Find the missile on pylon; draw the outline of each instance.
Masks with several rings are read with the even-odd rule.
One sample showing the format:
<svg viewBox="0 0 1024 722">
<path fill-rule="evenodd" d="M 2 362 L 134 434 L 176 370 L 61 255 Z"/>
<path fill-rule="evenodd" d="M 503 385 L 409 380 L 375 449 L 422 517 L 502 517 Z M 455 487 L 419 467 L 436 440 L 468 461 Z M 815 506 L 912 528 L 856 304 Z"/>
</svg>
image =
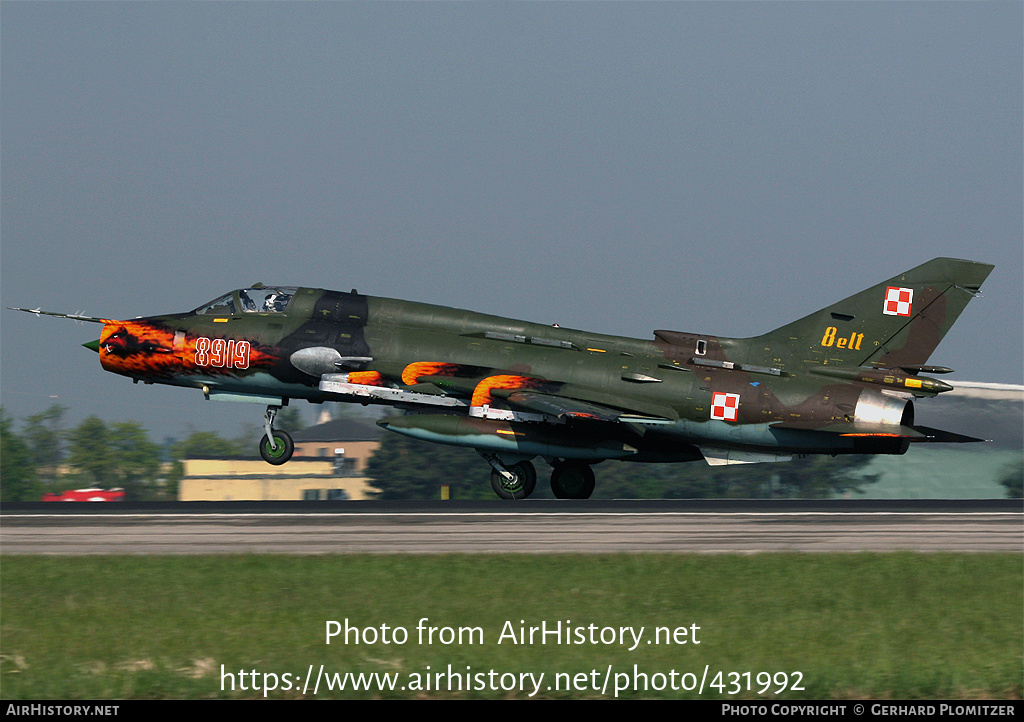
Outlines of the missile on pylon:
<svg viewBox="0 0 1024 722">
<path fill-rule="evenodd" d="M 902 369 L 832 367 L 828 366 L 816 366 L 809 369 L 812 374 L 861 383 L 889 387 L 895 390 L 905 391 L 917 396 L 933 396 L 953 389 L 954 387 L 939 380 L 906 372 Z M 936 369 L 942 367 L 920 367 L 926 369 L 931 368 Z"/>
</svg>

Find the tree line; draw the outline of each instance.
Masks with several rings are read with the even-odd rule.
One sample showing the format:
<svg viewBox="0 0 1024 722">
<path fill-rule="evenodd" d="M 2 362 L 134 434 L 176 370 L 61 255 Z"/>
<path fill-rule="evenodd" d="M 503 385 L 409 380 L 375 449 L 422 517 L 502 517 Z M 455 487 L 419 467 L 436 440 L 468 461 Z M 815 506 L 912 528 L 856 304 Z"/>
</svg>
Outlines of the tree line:
<svg viewBox="0 0 1024 722">
<path fill-rule="evenodd" d="M 182 459 L 200 457 L 253 457 L 256 438 L 250 431 L 233 440 L 213 432 L 192 430 L 185 439 L 156 444 L 138 422 L 106 422 L 93 415 L 71 428 L 65 424 L 67 408 L 57 405 L 23 420 L 19 429 L 0 407 L 0 498 L 4 501 L 38 501 L 45 492 L 92 486 L 124 488 L 128 500 L 174 500 L 183 474 Z M 649 464 L 609 461 L 594 466 L 598 481 L 593 498 L 827 498 L 859 493 L 879 478 L 864 469 L 872 457 L 849 455 L 833 457 L 815 456 L 790 462 L 715 466 L 699 463 Z M 381 500 L 438 499 L 441 487 L 447 484 L 452 499 L 494 499 L 489 480 L 490 467 L 471 449 L 432 444 L 385 432 L 365 472 Z M 1008 469 L 1002 481 L 1008 496 L 1021 497 L 1021 469 Z M 550 498 L 546 464 L 537 459 L 538 485 L 533 498 Z M 293 432 L 303 427 L 298 412 L 288 408 L 279 418 L 277 426 Z"/>
<path fill-rule="evenodd" d="M 251 456 L 257 441 L 248 433 L 237 439 L 225 439 L 215 432 L 191 430 L 184 440 L 169 440 L 162 445 L 153 441 L 139 422 L 107 422 L 93 415 L 70 427 L 66 423 L 67 407 L 54 405 L 40 413 L 26 417 L 17 429 L 14 421 L 0 406 L 0 501 L 39 501 L 44 493 L 91 487 L 124 488 L 127 501 L 176 500 L 178 482 L 183 476 L 182 459 L 206 456 L 220 457 Z M 278 427 L 290 430 L 301 428 L 301 420 L 295 409 L 279 415 Z"/>
</svg>

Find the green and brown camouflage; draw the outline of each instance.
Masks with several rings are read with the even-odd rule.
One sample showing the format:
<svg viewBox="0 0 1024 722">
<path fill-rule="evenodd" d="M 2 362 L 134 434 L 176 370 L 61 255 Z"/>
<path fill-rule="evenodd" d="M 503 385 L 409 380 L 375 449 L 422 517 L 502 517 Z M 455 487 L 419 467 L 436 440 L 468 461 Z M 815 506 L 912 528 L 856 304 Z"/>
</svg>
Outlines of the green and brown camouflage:
<svg viewBox="0 0 1024 722">
<path fill-rule="evenodd" d="M 427 304 L 312 288 L 255 285 L 230 292 L 190 312 L 123 321 L 32 311 L 104 324 L 100 340 L 85 345 L 99 352 L 102 368 L 138 381 L 196 388 L 208 399 L 257 402 L 268 406 L 260 451 L 270 463 L 285 463 L 293 452 L 289 435 L 272 427 L 276 411 L 291 399 L 390 405 L 402 413 L 378 422 L 386 429 L 427 441 L 476 448 L 492 467 L 491 482 L 500 497 L 521 498 L 532 492 L 537 478 L 531 459 L 540 456 L 552 463 L 552 487 L 558 497 L 587 498 L 595 485 L 590 464 L 607 459 L 647 462 L 705 461 L 715 464 L 779 461 L 806 454 L 902 454 L 914 442 L 964 442 L 978 439 L 915 425 L 913 400 L 950 390 L 952 386 L 929 376 L 951 370 L 927 364 L 931 354 L 994 267 L 973 261 L 937 258 L 762 336 L 743 339 L 661 330 L 648 340 L 598 334 Z"/>
</svg>

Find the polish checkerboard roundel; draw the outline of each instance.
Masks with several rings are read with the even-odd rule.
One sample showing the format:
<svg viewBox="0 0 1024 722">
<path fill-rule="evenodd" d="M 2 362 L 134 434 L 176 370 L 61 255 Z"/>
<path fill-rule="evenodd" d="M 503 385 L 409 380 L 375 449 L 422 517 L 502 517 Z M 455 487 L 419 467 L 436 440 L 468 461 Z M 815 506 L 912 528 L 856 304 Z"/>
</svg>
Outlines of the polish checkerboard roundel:
<svg viewBox="0 0 1024 722">
<path fill-rule="evenodd" d="M 910 316 L 911 314 L 913 295 L 913 289 L 894 287 L 887 287 L 883 310 L 884 315 Z"/>
<path fill-rule="evenodd" d="M 711 419 L 716 420 L 736 421 L 737 419 L 739 400 L 739 394 L 716 392 L 713 395 L 711 410 Z"/>
</svg>

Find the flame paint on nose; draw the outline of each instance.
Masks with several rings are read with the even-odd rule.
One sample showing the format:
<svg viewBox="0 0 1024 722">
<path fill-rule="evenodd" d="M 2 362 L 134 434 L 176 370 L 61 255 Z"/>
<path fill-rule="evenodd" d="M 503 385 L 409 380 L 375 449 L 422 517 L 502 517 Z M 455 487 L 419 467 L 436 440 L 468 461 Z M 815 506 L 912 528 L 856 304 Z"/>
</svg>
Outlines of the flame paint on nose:
<svg viewBox="0 0 1024 722">
<path fill-rule="evenodd" d="M 272 348 L 263 346 L 255 341 L 214 336 L 195 337 L 159 319 L 139 319 L 128 321 L 114 321 L 105 325 L 97 345 L 102 367 L 108 371 L 136 379 L 161 381 L 185 374 L 237 375 L 256 368 L 270 369 L 280 360 Z"/>
<path fill-rule="evenodd" d="M 105 325 L 98 344 L 102 367 L 108 371 L 137 378 L 155 377 L 160 378 L 170 375 L 176 370 L 177 360 L 173 353 L 173 332 L 162 324 L 141 320 L 139 321 L 116 321 Z"/>
</svg>

